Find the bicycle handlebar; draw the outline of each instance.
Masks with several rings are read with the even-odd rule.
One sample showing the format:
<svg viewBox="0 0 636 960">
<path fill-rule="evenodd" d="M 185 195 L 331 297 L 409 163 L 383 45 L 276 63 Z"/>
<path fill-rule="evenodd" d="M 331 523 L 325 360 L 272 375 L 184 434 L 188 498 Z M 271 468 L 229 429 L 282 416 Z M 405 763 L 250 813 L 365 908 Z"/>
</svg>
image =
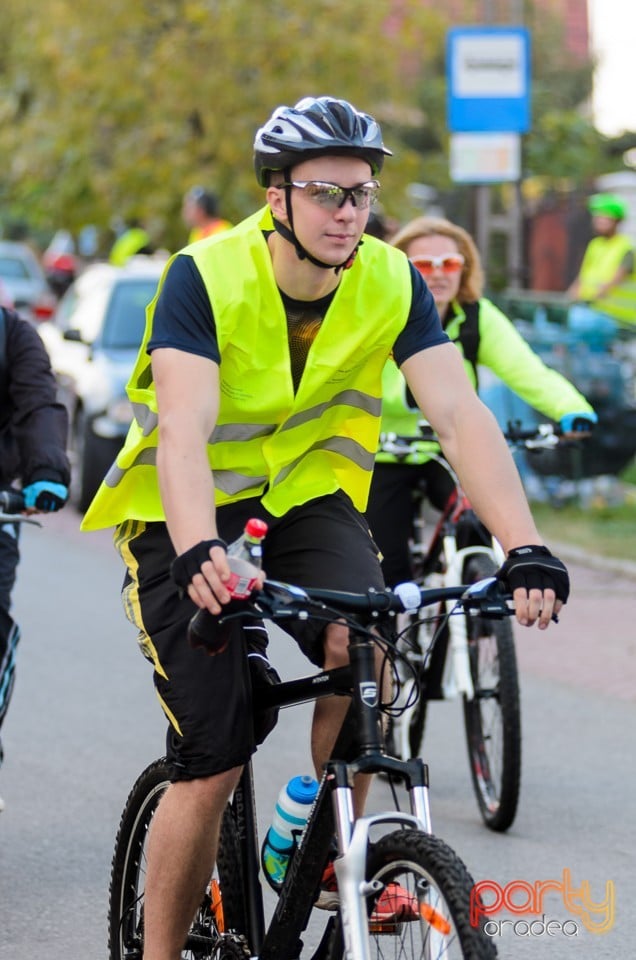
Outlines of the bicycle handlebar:
<svg viewBox="0 0 636 960">
<path fill-rule="evenodd" d="M 0 491 L 0 522 L 23 523 L 41 527 L 40 521 L 21 512 L 25 510 L 25 504 L 23 492 L 12 487 Z"/>
<path fill-rule="evenodd" d="M 522 427 L 520 421 L 509 421 L 506 430 L 502 433 L 511 447 L 524 447 L 529 450 L 550 449 L 565 441 L 561 430 L 558 426 L 548 423 L 535 425 L 527 428 Z M 419 432 L 418 436 L 405 436 L 392 433 L 383 433 L 380 437 L 380 448 L 383 452 L 398 456 L 406 456 L 419 450 L 418 444 L 423 441 L 434 442 L 439 442 L 439 438 L 428 422 L 420 422 L 418 426 Z"/>
<path fill-rule="evenodd" d="M 549 423 L 539 424 L 529 428 L 523 428 L 520 421 L 509 421 L 504 436 L 510 445 L 526 447 L 528 449 L 539 449 L 552 448 L 564 442 L 571 442 L 571 439 L 566 440 L 560 427 Z"/>
<path fill-rule="evenodd" d="M 499 581 L 493 576 L 468 586 L 422 587 L 414 582 L 401 583 L 392 589 L 378 590 L 372 589 L 363 594 L 314 588 L 301 588 L 276 581 L 265 580 L 262 590 L 253 593 L 252 602 L 270 619 L 285 619 L 291 616 L 310 616 L 315 608 L 330 609 L 338 613 L 353 615 L 367 614 L 372 619 L 382 614 L 408 612 L 448 600 L 457 600 L 464 609 L 477 611 L 490 616 L 507 616 L 512 612 L 507 603 L 511 596 L 503 592 Z"/>
<path fill-rule="evenodd" d="M 503 591 L 501 584 L 496 578 L 491 577 L 468 586 L 464 585 L 434 588 L 422 587 L 415 583 L 403 583 L 392 589 L 370 590 L 363 594 L 315 588 L 303 588 L 273 580 L 265 580 L 261 590 L 257 590 L 244 600 L 234 600 L 227 611 L 215 616 L 203 609 L 197 611 L 191 619 L 188 628 L 188 637 L 193 646 L 204 646 L 210 654 L 222 652 L 230 637 L 223 628 L 231 621 L 238 619 L 263 619 L 280 622 L 286 620 L 320 618 L 333 620 L 364 615 L 372 622 L 387 614 L 414 611 L 443 601 L 456 600 L 463 609 L 493 619 L 501 619 L 515 613 L 509 604 L 511 596 Z"/>
<path fill-rule="evenodd" d="M 0 491 L 0 512 L 4 514 L 18 514 L 25 509 L 24 495 L 21 490 L 13 489 L 5 489 Z"/>
</svg>

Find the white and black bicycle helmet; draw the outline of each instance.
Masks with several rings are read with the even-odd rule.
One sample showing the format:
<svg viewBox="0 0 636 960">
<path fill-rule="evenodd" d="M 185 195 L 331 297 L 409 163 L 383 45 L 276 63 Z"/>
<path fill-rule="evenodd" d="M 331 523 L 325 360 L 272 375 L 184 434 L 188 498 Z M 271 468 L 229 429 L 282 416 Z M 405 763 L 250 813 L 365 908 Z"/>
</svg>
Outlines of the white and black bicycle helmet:
<svg viewBox="0 0 636 960">
<path fill-rule="evenodd" d="M 347 101 L 324 96 L 316 98 L 310 97 L 303 98 L 294 107 L 282 106 L 278 107 L 264 126 L 257 131 L 254 144 L 254 159 L 256 175 L 260 186 L 268 186 L 270 173 L 274 171 L 284 171 L 305 159 L 315 156 L 341 154 L 361 157 L 370 164 L 373 177 L 381 171 L 385 155 L 391 155 L 391 151 L 384 146 L 379 125 L 370 115 L 358 111 Z"/>
<path fill-rule="evenodd" d="M 370 115 L 358 111 L 347 101 L 326 96 L 302 98 L 294 107 L 278 106 L 264 126 L 257 131 L 254 144 L 254 163 L 257 180 L 263 188 L 269 185 L 271 172 L 281 171 L 289 181 L 291 168 L 304 160 L 327 155 L 340 155 L 358 157 L 368 161 L 373 177 L 380 173 L 386 155 L 392 155 L 390 150 L 384 146 L 379 125 Z M 274 219 L 276 231 L 294 245 L 299 259 L 307 259 L 316 266 L 339 271 L 353 262 L 358 247 L 340 265 L 327 264 L 311 255 L 301 244 L 294 231 L 290 187 L 286 186 L 286 192 L 289 227 Z"/>
</svg>

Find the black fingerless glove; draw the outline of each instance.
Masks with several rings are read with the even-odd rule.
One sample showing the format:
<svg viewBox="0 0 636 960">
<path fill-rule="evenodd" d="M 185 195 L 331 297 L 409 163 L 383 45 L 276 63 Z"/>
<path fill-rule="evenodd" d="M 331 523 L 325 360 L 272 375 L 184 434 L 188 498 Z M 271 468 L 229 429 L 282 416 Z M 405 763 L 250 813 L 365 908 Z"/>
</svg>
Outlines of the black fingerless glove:
<svg viewBox="0 0 636 960">
<path fill-rule="evenodd" d="M 227 552 L 227 544 L 222 539 L 212 539 L 206 541 L 202 541 L 175 558 L 171 564 L 170 569 L 171 576 L 176 585 L 184 590 L 188 588 L 195 574 L 201 572 L 201 566 L 210 559 L 210 549 L 216 546 L 220 546 Z"/>
<path fill-rule="evenodd" d="M 497 573 L 497 579 L 505 583 L 513 593 L 518 588 L 523 588 L 529 591 L 533 589 L 552 589 L 558 599 L 565 603 L 568 599 L 570 587 L 568 572 L 563 563 L 551 554 L 546 546 L 529 545 L 516 548 L 510 551 L 507 559 Z"/>
</svg>

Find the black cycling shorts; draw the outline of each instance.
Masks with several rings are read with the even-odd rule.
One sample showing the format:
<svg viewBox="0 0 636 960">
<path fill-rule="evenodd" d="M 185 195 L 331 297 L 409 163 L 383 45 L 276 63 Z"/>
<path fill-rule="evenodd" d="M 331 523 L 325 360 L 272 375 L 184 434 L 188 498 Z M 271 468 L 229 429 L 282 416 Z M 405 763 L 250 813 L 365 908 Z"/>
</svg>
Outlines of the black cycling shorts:
<svg viewBox="0 0 636 960">
<path fill-rule="evenodd" d="M 165 524 L 128 521 L 118 527 L 114 541 L 128 568 L 122 594 L 126 616 L 139 628 L 139 640 L 143 653 L 153 664 L 156 691 L 170 724 L 167 748 L 175 779 L 193 779 L 219 773 L 244 764 L 257 748 L 250 699 L 250 680 L 245 653 L 246 641 L 252 646 L 267 643 L 263 628 L 250 624 L 244 632 L 238 625 L 224 652 L 213 656 L 191 647 L 186 638 L 187 623 L 197 609 L 187 595 L 183 596 L 170 578 L 169 567 L 175 555 Z M 384 586 L 377 551 L 365 520 L 343 493 L 335 493 L 295 508 L 281 518 L 271 517 L 256 498 L 217 509 L 219 534 L 229 543 L 241 533 L 248 518 L 258 516 L 270 524 L 264 547 L 263 564 L 267 577 L 303 586 L 359 592 Z M 299 621 L 284 625 L 313 664 L 322 666 L 324 624 Z"/>
</svg>

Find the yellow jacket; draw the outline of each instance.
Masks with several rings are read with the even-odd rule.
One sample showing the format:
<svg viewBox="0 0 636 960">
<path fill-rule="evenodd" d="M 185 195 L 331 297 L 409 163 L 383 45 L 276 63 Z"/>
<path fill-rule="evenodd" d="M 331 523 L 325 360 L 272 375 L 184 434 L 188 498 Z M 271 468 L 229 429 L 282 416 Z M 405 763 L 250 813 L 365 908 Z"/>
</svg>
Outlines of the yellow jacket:
<svg viewBox="0 0 636 960">
<path fill-rule="evenodd" d="M 479 336 L 476 363 L 488 368 L 514 392 L 532 407 L 551 419 L 558 421 L 569 412 L 594 412 L 583 395 L 561 374 L 545 365 L 508 319 L 490 300 L 484 298 L 479 301 Z M 393 361 L 388 361 L 383 374 L 383 402 L 382 431 L 415 438 L 419 435 L 418 425 L 421 415 L 417 409 L 409 407 L 405 380 Z M 460 303 L 453 303 L 454 314 L 445 326 L 445 331 L 462 352 L 461 328 L 466 318 Z M 417 452 L 399 461 L 416 464 L 426 462 L 433 453 L 439 453 L 439 445 L 430 441 L 420 441 Z M 466 372 L 472 383 L 476 385 L 475 369 L 471 363 L 465 361 Z M 395 462 L 397 457 L 379 451 L 377 459 L 382 462 Z"/>
</svg>

